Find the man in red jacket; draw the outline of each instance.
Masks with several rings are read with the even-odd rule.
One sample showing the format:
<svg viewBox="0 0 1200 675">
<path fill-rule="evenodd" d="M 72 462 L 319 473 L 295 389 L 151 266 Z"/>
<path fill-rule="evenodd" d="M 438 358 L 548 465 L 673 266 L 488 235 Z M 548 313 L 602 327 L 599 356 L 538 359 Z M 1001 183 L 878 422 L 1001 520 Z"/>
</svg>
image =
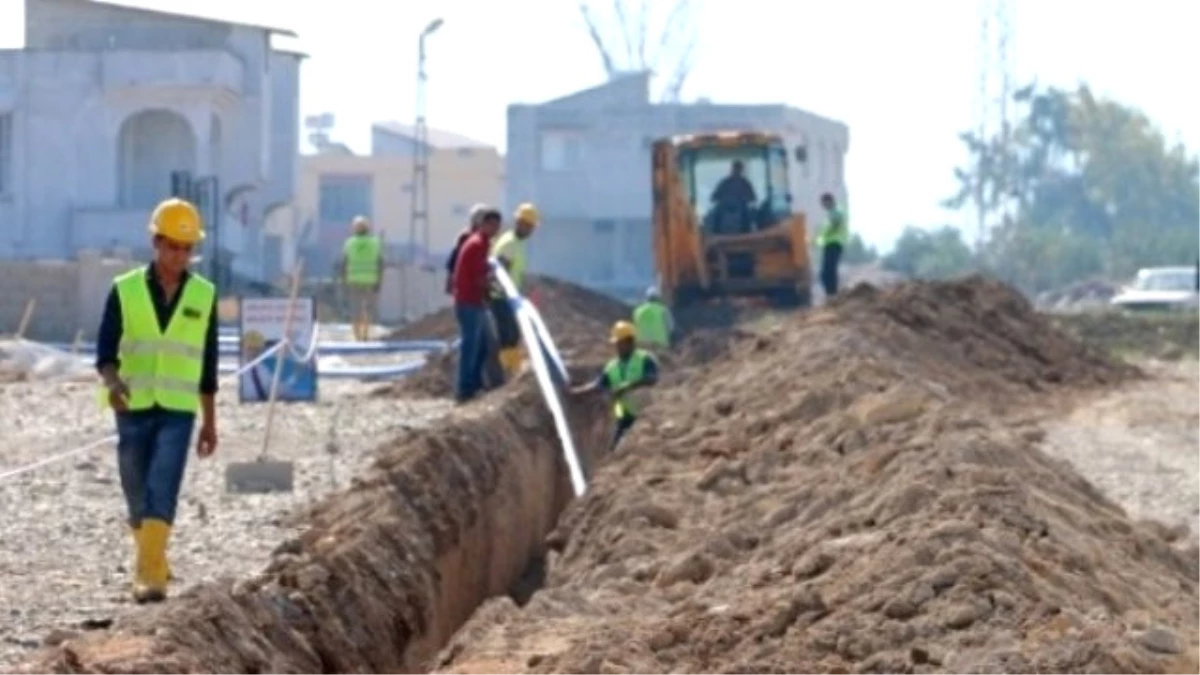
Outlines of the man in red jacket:
<svg viewBox="0 0 1200 675">
<path fill-rule="evenodd" d="M 458 253 L 454 266 L 452 286 L 456 316 L 460 330 L 459 364 L 456 398 L 460 403 L 469 400 L 479 393 L 484 384 L 483 378 L 487 355 L 488 305 L 491 275 L 488 260 L 492 239 L 501 228 L 501 215 L 498 210 L 490 208 L 481 215 L 478 228 L 466 239 Z"/>
</svg>

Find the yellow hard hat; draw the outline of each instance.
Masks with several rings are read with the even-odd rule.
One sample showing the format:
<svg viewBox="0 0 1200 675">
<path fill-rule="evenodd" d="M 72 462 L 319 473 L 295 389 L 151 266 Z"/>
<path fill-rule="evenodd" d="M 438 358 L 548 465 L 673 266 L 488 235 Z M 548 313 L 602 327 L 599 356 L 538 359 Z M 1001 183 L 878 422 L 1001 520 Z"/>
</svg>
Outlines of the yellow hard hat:
<svg viewBox="0 0 1200 675">
<path fill-rule="evenodd" d="M 615 343 L 627 339 L 632 339 L 636 337 L 636 330 L 634 326 L 631 322 L 624 320 L 620 320 L 613 325 L 610 334 L 610 342 Z"/>
<path fill-rule="evenodd" d="M 205 238 L 202 219 L 198 210 L 192 203 L 178 198 L 170 198 L 161 202 L 154 210 L 150 218 L 149 229 L 150 233 L 184 244 L 193 244 Z"/>
<path fill-rule="evenodd" d="M 531 203 L 526 202 L 519 205 L 515 211 L 514 218 L 515 222 L 525 222 L 532 226 L 537 226 L 540 220 L 540 216 L 536 207 Z"/>
</svg>

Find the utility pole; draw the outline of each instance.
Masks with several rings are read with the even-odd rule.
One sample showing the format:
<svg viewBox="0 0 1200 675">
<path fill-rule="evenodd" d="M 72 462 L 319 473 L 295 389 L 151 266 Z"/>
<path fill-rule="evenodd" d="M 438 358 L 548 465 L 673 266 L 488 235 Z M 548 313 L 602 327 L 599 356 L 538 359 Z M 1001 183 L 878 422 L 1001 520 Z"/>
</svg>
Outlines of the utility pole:
<svg viewBox="0 0 1200 675">
<path fill-rule="evenodd" d="M 415 267 L 417 262 L 417 234 L 421 234 L 421 248 L 427 255 L 430 235 L 428 214 L 429 194 L 429 149 L 425 93 L 427 77 L 426 70 L 426 39 L 443 25 L 443 20 L 437 17 L 420 34 L 418 41 L 418 62 L 416 96 L 416 113 L 412 137 L 413 153 L 412 187 L 409 238 L 409 259 L 402 269 L 402 314 L 408 319 L 408 300 L 410 296 L 409 271 Z"/>
</svg>

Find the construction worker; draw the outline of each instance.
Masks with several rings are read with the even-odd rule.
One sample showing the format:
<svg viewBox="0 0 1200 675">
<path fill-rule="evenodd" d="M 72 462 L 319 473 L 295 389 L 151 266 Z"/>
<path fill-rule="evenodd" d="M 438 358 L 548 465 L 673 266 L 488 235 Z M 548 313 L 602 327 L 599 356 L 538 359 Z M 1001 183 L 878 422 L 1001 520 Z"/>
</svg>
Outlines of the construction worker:
<svg viewBox="0 0 1200 675">
<path fill-rule="evenodd" d="M 662 303 L 660 294 L 656 286 L 651 286 L 646 290 L 645 301 L 634 309 L 632 317 L 637 331 L 637 343 L 663 349 L 669 348 L 674 330 L 674 320 L 669 308 Z"/>
<path fill-rule="evenodd" d="M 640 411 L 638 403 L 631 398 L 633 390 L 656 385 L 658 380 L 658 364 L 654 356 L 636 346 L 636 330 L 632 323 L 623 320 L 615 323 L 610 332 L 610 341 L 614 346 L 617 356 L 609 361 L 601 373 L 590 383 L 569 389 L 569 393 L 575 397 L 599 390 L 607 391 L 613 402 L 615 425 L 609 451 L 615 448 L 622 437 L 634 424 Z"/>
<path fill-rule="evenodd" d="M 491 278 L 488 259 L 492 240 L 501 228 L 502 216 L 498 210 L 489 209 L 482 214 L 478 228 L 463 243 L 454 266 L 453 283 L 454 308 L 460 330 L 459 367 L 456 397 L 460 403 L 470 400 L 484 388 L 490 326 L 488 306 Z"/>
<path fill-rule="evenodd" d="M 824 193 L 821 197 L 821 204 L 827 214 L 827 219 L 818 234 L 816 243 L 822 250 L 822 260 L 820 272 L 820 278 L 826 297 L 834 297 L 838 292 L 839 266 L 844 247 L 849 238 L 848 224 L 845 211 L 838 206 L 832 193 Z"/>
<path fill-rule="evenodd" d="M 342 279 L 346 288 L 353 314 L 353 331 L 355 339 L 359 341 L 368 341 L 372 317 L 383 275 L 383 264 L 382 245 L 379 238 L 371 234 L 368 220 L 362 216 L 356 216 L 352 222 L 352 232 L 343 245 L 343 255 L 339 265 Z"/>
<path fill-rule="evenodd" d="M 506 270 L 518 292 L 523 296 L 525 292 L 525 275 L 527 264 L 526 242 L 539 223 L 539 212 L 532 203 L 522 203 L 515 211 L 513 228 L 503 233 L 493 243 L 491 253 Z M 496 283 L 493 287 L 490 305 L 496 329 L 499 352 L 498 357 L 506 378 L 513 378 L 519 371 L 523 361 L 520 331 L 515 310 L 504 292 Z"/>
<path fill-rule="evenodd" d="M 103 382 L 102 400 L 114 410 L 119 440 L 117 448 L 119 474 L 135 546 L 133 596 L 138 603 L 163 601 L 171 575 L 167 557 L 167 550 L 197 411 L 202 415 L 196 448 L 199 458 L 211 457 L 217 446 L 215 407 L 218 365 L 217 296 L 214 284 L 188 269 L 194 247 L 204 238 L 203 224 L 195 205 L 173 197 L 156 206 L 148 223 L 154 251 L 154 262 L 117 276 L 109 293 L 98 333 L 96 365 Z"/>
<path fill-rule="evenodd" d="M 447 294 L 453 295 L 453 271 L 460 249 L 470 235 L 476 231 L 483 215 L 489 208 L 486 204 L 477 203 L 471 207 L 469 214 L 468 225 L 458 236 L 455 244 L 448 257 L 445 267 L 447 274 L 445 289 Z"/>
</svg>

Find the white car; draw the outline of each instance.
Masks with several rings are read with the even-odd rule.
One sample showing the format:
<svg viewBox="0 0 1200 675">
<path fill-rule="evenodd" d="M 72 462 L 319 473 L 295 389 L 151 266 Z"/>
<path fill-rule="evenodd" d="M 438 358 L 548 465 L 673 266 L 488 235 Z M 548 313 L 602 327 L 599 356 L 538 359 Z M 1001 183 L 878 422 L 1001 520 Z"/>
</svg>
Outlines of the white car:
<svg viewBox="0 0 1200 675">
<path fill-rule="evenodd" d="M 1140 269 L 1132 284 L 1113 297 L 1110 302 L 1115 307 L 1132 310 L 1165 310 L 1196 309 L 1200 300 L 1200 267 L 1156 267 Z"/>
</svg>

